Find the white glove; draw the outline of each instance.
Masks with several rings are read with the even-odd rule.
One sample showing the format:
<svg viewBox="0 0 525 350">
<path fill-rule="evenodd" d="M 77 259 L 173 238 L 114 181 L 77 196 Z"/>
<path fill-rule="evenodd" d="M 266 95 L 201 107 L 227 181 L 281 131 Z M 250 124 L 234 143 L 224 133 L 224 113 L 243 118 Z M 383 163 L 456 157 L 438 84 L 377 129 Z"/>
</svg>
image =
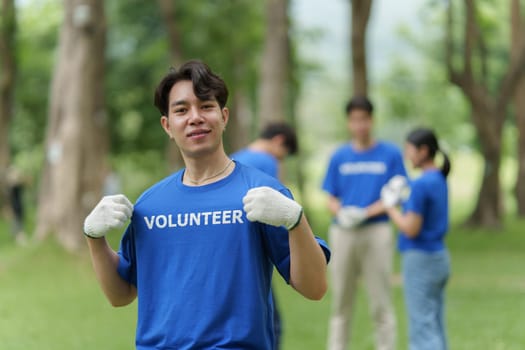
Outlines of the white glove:
<svg viewBox="0 0 525 350">
<path fill-rule="evenodd" d="M 354 206 L 343 206 L 338 212 L 336 216 L 337 223 L 343 228 L 347 229 L 351 229 L 359 225 L 365 221 L 367 217 L 366 209 L 360 207 Z"/>
<path fill-rule="evenodd" d="M 133 210 L 133 205 L 124 194 L 116 194 L 118 195 L 105 196 L 100 201 L 86 218 L 84 222 L 84 234 L 92 238 L 99 238 L 104 236 L 112 229 L 118 228 L 124 225 L 131 217 Z"/>
<path fill-rule="evenodd" d="M 389 180 L 381 189 L 381 200 L 386 208 L 389 208 L 397 205 L 408 198 L 409 192 L 409 187 L 407 181 L 405 177 L 400 175 L 396 175 Z"/>
<path fill-rule="evenodd" d="M 270 187 L 257 187 L 249 190 L 243 198 L 244 210 L 249 221 L 257 221 L 274 226 L 284 226 L 289 230 L 293 229 L 299 224 L 303 211 L 301 205 Z"/>
</svg>

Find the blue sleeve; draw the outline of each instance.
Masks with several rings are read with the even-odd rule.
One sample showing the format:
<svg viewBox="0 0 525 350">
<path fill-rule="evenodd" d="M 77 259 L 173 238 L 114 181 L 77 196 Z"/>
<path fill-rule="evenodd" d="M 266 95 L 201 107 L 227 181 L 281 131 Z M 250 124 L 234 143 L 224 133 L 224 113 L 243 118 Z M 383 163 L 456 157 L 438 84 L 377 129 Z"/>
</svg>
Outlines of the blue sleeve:
<svg viewBox="0 0 525 350">
<path fill-rule="evenodd" d="M 390 165 L 391 177 L 392 177 L 396 175 L 401 175 L 407 177 L 407 173 L 404 164 L 403 157 L 400 151 L 396 148 L 395 147 L 395 152 L 393 156 L 393 164 Z"/>
<path fill-rule="evenodd" d="M 326 262 L 328 264 L 330 260 L 331 256 L 331 252 L 327 242 L 320 238 L 316 236 L 315 238 L 319 245 L 322 249 L 325 256 Z"/>
<path fill-rule="evenodd" d="M 425 200 L 426 195 L 423 187 L 419 181 L 415 181 L 411 183 L 411 188 L 410 195 L 405 205 L 405 212 L 412 212 L 422 216 L 424 212 Z"/>
<path fill-rule="evenodd" d="M 126 230 L 122 238 L 120 243 L 120 247 L 118 253 L 119 257 L 119 261 L 117 271 L 122 278 L 129 283 L 134 284 L 132 285 L 137 286 L 136 266 L 135 251 L 135 245 L 133 231 L 133 226 L 131 223 Z"/>
<path fill-rule="evenodd" d="M 335 157 L 332 157 L 329 163 L 325 177 L 322 185 L 322 189 L 328 193 L 332 195 L 337 197 L 338 195 L 337 184 L 338 168 L 336 160 L 335 162 Z"/>
</svg>

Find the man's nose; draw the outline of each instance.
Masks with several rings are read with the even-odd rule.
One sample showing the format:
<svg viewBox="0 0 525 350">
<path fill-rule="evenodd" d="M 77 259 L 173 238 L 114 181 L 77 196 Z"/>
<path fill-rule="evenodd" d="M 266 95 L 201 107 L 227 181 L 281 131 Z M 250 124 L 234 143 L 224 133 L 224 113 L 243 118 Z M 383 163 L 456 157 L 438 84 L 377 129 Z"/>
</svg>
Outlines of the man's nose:
<svg viewBox="0 0 525 350">
<path fill-rule="evenodd" d="M 190 122 L 194 123 L 203 121 L 203 118 L 198 107 L 193 107 L 191 108 L 190 109 Z"/>
</svg>

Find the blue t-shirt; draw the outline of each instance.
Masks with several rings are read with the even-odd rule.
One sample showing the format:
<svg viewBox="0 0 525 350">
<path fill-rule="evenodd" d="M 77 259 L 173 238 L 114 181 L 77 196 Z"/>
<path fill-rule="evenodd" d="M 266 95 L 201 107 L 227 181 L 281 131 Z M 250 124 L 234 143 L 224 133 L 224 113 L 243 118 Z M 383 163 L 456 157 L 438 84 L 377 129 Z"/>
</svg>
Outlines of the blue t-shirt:
<svg viewBox="0 0 525 350">
<path fill-rule="evenodd" d="M 378 142 L 367 150 L 357 150 L 349 143 L 344 144 L 337 149 L 332 156 L 329 163 L 328 169 L 323 182 L 322 189 L 340 200 L 342 206 L 356 206 L 364 208 L 379 200 L 381 188 L 395 175 L 401 175 L 406 176 L 406 172 L 401 153 L 398 147 L 393 144 L 385 142 Z M 371 222 L 388 221 L 388 216 L 384 214 L 370 218 L 367 222 Z"/>
<path fill-rule="evenodd" d="M 434 169 L 432 170 L 424 171 L 419 178 L 411 182 L 411 192 L 408 200 L 404 203 L 403 208 L 405 213 L 412 212 L 422 216 L 422 227 L 420 232 L 415 238 L 409 238 L 401 232 L 398 241 L 398 246 L 400 251 L 404 251 L 412 249 L 427 251 L 431 252 L 445 249 L 444 238 L 448 230 L 449 221 L 448 204 L 448 186 L 445 178 L 439 170 Z"/>
<path fill-rule="evenodd" d="M 265 152 L 257 151 L 246 148 L 241 150 L 240 150 L 231 155 L 231 158 L 247 165 L 252 166 L 278 179 L 278 160 L 273 156 Z"/>
<path fill-rule="evenodd" d="M 121 277 L 138 288 L 138 314 L 136 338 L 136 349 L 272 349 L 274 341 L 272 321 L 273 307 L 270 295 L 273 265 L 288 283 L 290 275 L 290 252 L 287 229 L 248 221 L 243 210 L 242 198 L 251 187 L 270 186 L 291 198 L 291 193 L 275 179 L 255 169 L 236 163 L 235 169 L 229 176 L 214 183 L 197 187 L 186 186 L 182 182 L 183 170 L 171 175 L 144 192 L 135 204 L 132 219 L 121 241 L 118 271 Z M 329 251 L 325 242 L 317 239 L 329 260 Z"/>
</svg>

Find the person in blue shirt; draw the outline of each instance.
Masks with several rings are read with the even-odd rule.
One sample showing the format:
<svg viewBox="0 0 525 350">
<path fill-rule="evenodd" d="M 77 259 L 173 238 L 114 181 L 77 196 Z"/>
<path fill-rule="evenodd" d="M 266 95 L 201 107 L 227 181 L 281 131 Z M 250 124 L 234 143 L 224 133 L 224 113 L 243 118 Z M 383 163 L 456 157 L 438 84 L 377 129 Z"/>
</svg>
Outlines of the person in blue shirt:
<svg viewBox="0 0 525 350">
<path fill-rule="evenodd" d="M 332 252 L 332 259 L 330 264 L 332 300 L 332 307 L 329 325 L 327 350 L 345 350 L 350 337 L 351 322 L 358 283 L 361 277 L 367 289 L 371 315 L 375 326 L 376 349 L 389 350 L 395 348 L 396 336 L 396 326 L 391 297 L 391 276 L 394 250 L 393 231 L 380 199 L 381 188 L 393 177 L 397 175 L 406 176 L 401 150 L 393 144 L 375 139 L 372 134 L 373 120 L 373 105 L 367 97 L 355 96 L 346 105 L 347 127 L 352 140 L 340 146 L 331 157 L 322 187 L 328 195 L 328 209 L 334 215 L 334 220 L 329 229 L 329 241 Z"/>
<path fill-rule="evenodd" d="M 314 236 L 300 205 L 277 179 L 229 158 L 224 150 L 222 138 L 230 113 L 226 106 L 228 91 L 224 81 L 201 61 L 190 61 L 171 71 L 160 81 L 155 93 L 155 104 L 161 113 L 160 125 L 180 151 L 186 167 L 153 185 L 140 196 L 134 205 L 122 194 L 104 197 L 84 220 L 84 230 L 95 273 L 103 291 L 113 306 L 125 306 L 138 299 L 138 312 L 135 344 L 137 349 L 274 349 L 273 308 L 270 289 L 274 265 L 282 277 L 305 298 L 319 300 L 327 291 L 326 268 L 330 253 L 326 243 Z M 104 238 L 108 232 L 125 224 L 130 220 L 116 253 Z"/>
<path fill-rule="evenodd" d="M 281 169 L 280 164 L 286 157 L 296 154 L 298 150 L 297 136 L 293 127 L 284 122 L 273 122 L 266 125 L 264 129 L 260 132 L 259 137 L 253 141 L 246 147 L 232 154 L 231 158 L 244 164 L 252 166 L 262 171 L 275 178 L 280 179 Z M 275 349 L 279 350 L 282 337 L 282 321 L 275 297 L 272 288 L 272 296 L 274 304 Z"/>
<path fill-rule="evenodd" d="M 232 159 L 236 160 L 255 167 L 272 176 L 279 179 L 281 178 L 280 169 L 280 163 L 288 156 L 295 155 L 298 151 L 298 144 L 296 132 L 290 125 L 284 122 L 271 122 L 265 126 L 257 138 L 246 147 L 236 152 L 231 155 Z"/>
<path fill-rule="evenodd" d="M 422 171 L 421 176 L 410 182 L 410 193 L 408 199 L 404 202 L 402 212 L 396 205 L 400 199 L 399 193 L 388 184 L 383 188 L 381 196 L 387 213 L 400 231 L 398 243 L 398 247 L 402 255 L 402 270 L 404 282 L 405 298 L 409 321 L 409 350 L 444 350 L 448 349 L 445 322 L 445 289 L 450 273 L 450 258 L 444 242 L 449 226 L 448 188 L 446 178 L 450 171 L 450 162 L 448 156 L 440 150 L 435 133 L 431 129 L 419 128 L 409 132 L 406 140 L 405 155 L 414 167 Z M 443 157 L 443 164 L 441 168 L 436 167 L 435 156 L 439 151 Z"/>
</svg>

